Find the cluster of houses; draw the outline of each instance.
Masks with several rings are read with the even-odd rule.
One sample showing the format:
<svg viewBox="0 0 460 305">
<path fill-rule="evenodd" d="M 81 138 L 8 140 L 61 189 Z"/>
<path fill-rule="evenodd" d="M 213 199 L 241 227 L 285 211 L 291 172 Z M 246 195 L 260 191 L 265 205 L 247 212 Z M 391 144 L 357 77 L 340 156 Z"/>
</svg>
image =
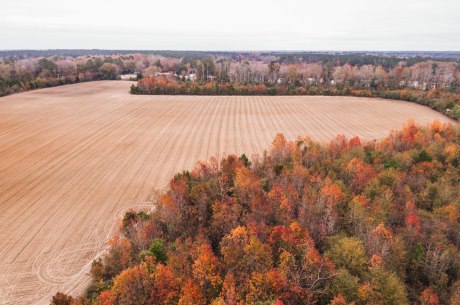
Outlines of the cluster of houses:
<svg viewBox="0 0 460 305">
<path fill-rule="evenodd" d="M 195 81 L 196 79 L 196 75 L 195 73 L 183 74 L 179 75 L 173 72 L 157 72 L 156 74 L 155 72 L 155 77 L 161 77 L 165 78 L 174 79 L 181 78 L 179 79 L 186 80 Z"/>
<path fill-rule="evenodd" d="M 154 74 L 154 77 L 159 77 L 169 79 L 176 79 L 178 78 L 184 80 L 188 80 L 193 81 L 197 80 L 197 78 L 196 73 L 182 74 L 177 74 L 173 72 L 158 72 Z M 131 74 L 126 74 L 120 75 L 120 79 L 123 80 L 137 80 L 137 77 L 139 73 L 135 73 Z M 208 75 L 207 79 L 209 80 L 213 80 L 215 76 L 209 75 Z"/>
<path fill-rule="evenodd" d="M 120 75 L 120 79 L 122 80 L 126 80 L 130 81 L 133 80 L 137 80 L 137 74 L 122 74 L 124 75 Z"/>
<path fill-rule="evenodd" d="M 175 79 L 179 78 L 183 80 L 190 80 L 192 81 L 196 80 L 196 75 L 195 73 L 191 73 L 187 75 L 179 75 L 173 72 L 158 72 L 156 73 L 155 73 L 154 77 L 158 77 L 170 79 Z M 135 73 L 131 74 L 126 74 L 120 75 L 120 79 L 123 80 L 129 80 L 127 81 L 137 80 L 138 74 L 139 73 Z"/>
</svg>

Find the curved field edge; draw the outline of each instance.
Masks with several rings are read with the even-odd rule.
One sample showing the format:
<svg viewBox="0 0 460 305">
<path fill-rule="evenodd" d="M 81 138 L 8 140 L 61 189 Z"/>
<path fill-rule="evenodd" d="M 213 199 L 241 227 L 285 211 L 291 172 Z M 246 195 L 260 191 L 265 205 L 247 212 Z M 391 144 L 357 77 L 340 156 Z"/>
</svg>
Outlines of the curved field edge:
<svg viewBox="0 0 460 305">
<path fill-rule="evenodd" d="M 179 82 L 173 79 L 153 78 L 144 78 L 138 81 L 137 85 L 132 85 L 129 92 L 133 94 L 150 95 L 186 95 L 209 96 L 316 96 L 339 96 L 370 97 L 411 102 L 426 106 L 443 114 L 455 120 L 460 120 L 460 94 L 438 89 L 425 90 L 405 89 L 360 89 L 349 87 L 320 86 L 300 87 L 281 85 L 268 86 L 264 84 L 240 84 L 212 82 L 205 83 L 187 82 Z"/>
</svg>

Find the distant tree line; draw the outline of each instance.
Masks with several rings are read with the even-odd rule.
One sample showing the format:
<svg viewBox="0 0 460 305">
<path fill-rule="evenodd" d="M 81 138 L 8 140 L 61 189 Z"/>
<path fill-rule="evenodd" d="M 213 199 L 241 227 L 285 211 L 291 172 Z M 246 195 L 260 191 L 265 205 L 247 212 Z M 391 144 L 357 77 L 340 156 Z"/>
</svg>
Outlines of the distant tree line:
<svg viewBox="0 0 460 305">
<path fill-rule="evenodd" d="M 18 59 L 14 58 L 5 58 L 0 61 L 0 96 L 6 95 L 29 90 L 87 81 L 100 80 L 113 80 L 118 79 L 121 74 L 126 74 L 133 73 L 137 70 L 143 71 L 144 67 L 144 63 L 139 59 L 132 55 L 123 56 L 115 55 L 113 56 L 89 56 L 75 57 L 59 56 Z"/>
<path fill-rule="evenodd" d="M 68 56 L 34 57 L 27 57 L 23 58 L 15 57 L 5 57 L 0 60 L 0 96 L 21 92 L 34 89 L 42 88 L 87 81 L 102 80 L 112 80 L 119 79 L 122 74 L 135 74 L 153 76 L 158 72 L 167 71 L 177 71 L 181 66 L 181 59 L 170 57 L 164 57 L 160 55 L 133 54 L 125 55 L 117 54 L 108 56 L 106 55 L 84 55 L 76 57 Z"/>
<path fill-rule="evenodd" d="M 36 57 L 27 58 L 5 57 L 0 60 L 0 96 L 33 89 L 93 80 L 116 79 L 125 73 L 141 79 L 137 86 L 132 87 L 131 92 L 135 94 L 183 94 L 206 95 L 344 95 L 378 97 L 407 100 L 426 105 L 453 118 L 460 119 L 460 74 L 459 63 L 455 60 L 434 60 L 425 58 L 416 53 L 402 60 L 396 56 L 353 53 L 262 53 L 161 51 L 168 56 L 147 54 L 84 55 L 76 57 L 66 56 Z"/>
<path fill-rule="evenodd" d="M 12 58 L 21 59 L 33 57 L 43 57 L 62 56 L 66 57 L 126 55 L 134 54 L 155 55 L 178 58 L 189 57 L 200 59 L 209 56 L 213 56 L 217 57 L 222 56 L 234 58 L 243 58 L 247 59 L 256 56 L 276 56 L 282 61 L 295 61 L 300 59 L 312 62 L 321 61 L 325 62 L 330 61 L 334 62 L 337 60 L 354 64 L 353 61 L 358 60 L 363 64 L 376 64 L 376 61 L 380 61 L 385 60 L 396 63 L 403 59 L 413 63 L 434 59 L 450 61 L 455 60 L 460 61 L 460 52 L 456 51 L 385 51 L 381 52 L 373 51 L 305 51 L 292 52 L 270 51 L 259 52 L 213 51 L 190 51 L 168 50 L 116 50 L 94 49 L 48 49 L 46 50 L 0 50 L 0 58 Z"/>
<path fill-rule="evenodd" d="M 32 58 L 16 60 L 6 60 L 0 61 L 0 96 L 40 88 L 49 87 L 80 82 L 103 79 L 116 79 L 118 75 L 118 67 L 113 63 L 113 59 L 96 57 L 87 59 L 77 59 L 79 60 L 57 57 L 52 58 Z"/>
</svg>

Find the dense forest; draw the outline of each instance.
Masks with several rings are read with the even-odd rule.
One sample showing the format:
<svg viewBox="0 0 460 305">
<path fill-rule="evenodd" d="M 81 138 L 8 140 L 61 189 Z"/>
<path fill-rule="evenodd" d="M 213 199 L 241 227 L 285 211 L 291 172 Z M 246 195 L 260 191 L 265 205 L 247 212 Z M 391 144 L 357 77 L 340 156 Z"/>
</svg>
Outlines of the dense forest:
<svg viewBox="0 0 460 305">
<path fill-rule="evenodd" d="M 91 270 L 93 281 L 85 296 L 76 298 L 60 293 L 53 296 L 52 304 L 140 305 L 145 304 L 218 305 L 255 304 L 279 305 L 284 304 L 379 305 L 412 304 L 435 305 L 440 304 L 459 305 L 460 298 L 460 127 L 435 122 L 424 129 L 409 121 L 402 131 L 394 132 L 383 140 L 363 143 L 357 138 L 348 139 L 339 135 L 327 145 L 316 143 L 306 137 L 290 142 L 281 134 L 277 135 L 268 151 L 251 157 L 230 155 L 219 161 L 199 162 L 193 170 L 179 173 L 172 179 L 166 192 L 154 195 L 154 208 L 151 212 L 128 211 L 120 224 L 120 231 L 110 242 L 110 250 L 103 258 L 93 262 Z"/>
</svg>

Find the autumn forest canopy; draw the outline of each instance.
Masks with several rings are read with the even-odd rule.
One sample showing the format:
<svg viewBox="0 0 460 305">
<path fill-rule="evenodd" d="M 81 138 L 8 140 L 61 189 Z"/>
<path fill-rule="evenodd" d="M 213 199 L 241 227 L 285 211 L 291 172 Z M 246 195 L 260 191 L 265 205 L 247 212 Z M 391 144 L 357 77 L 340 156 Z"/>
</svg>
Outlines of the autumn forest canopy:
<svg viewBox="0 0 460 305">
<path fill-rule="evenodd" d="M 166 192 L 155 194 L 155 207 L 152 212 L 129 211 L 122 220 L 119 233 L 111 240 L 109 253 L 93 263 L 91 269 L 92 283 L 83 297 L 76 298 L 59 293 L 53 297 L 53 304 L 95 304 L 106 305 L 179 304 L 183 305 L 290 304 L 380 304 L 384 305 L 403 304 L 460 304 L 460 132 L 459 127 L 435 122 L 425 129 L 409 122 L 402 131 L 394 132 L 383 140 L 363 143 L 357 138 L 347 139 L 340 135 L 324 146 L 305 137 L 288 142 L 282 134 L 277 135 L 268 151 L 253 157 L 230 155 L 222 159 L 196 163 L 194 170 L 181 172 L 172 179 Z"/>
</svg>

